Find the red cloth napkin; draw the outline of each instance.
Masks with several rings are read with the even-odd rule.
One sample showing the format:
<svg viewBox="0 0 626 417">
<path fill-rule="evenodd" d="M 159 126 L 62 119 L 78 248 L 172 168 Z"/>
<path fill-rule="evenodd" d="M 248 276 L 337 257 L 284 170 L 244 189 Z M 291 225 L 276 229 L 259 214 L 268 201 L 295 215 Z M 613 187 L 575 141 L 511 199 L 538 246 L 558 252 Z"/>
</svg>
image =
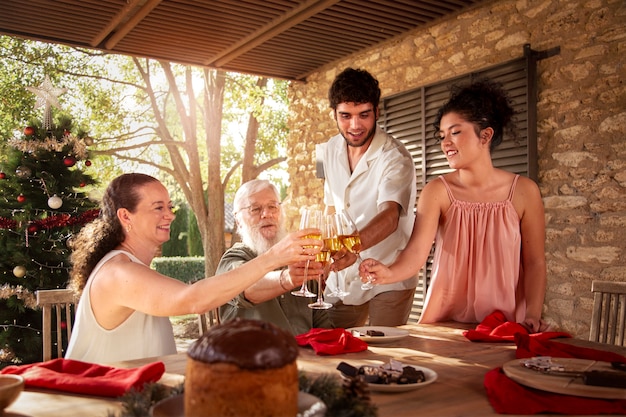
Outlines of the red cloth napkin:
<svg viewBox="0 0 626 417">
<path fill-rule="evenodd" d="M 517 383 L 506 376 L 500 367 L 490 371 L 485 375 L 484 384 L 490 403 L 496 412 L 506 414 L 527 414 L 550 413 L 584 415 L 595 414 L 626 414 L 626 400 L 612 400 L 591 398 L 552 393 L 527 387 Z M 626 357 L 615 353 L 575 346 L 563 343 L 535 338 L 527 334 L 519 333 L 514 336 L 517 347 L 516 358 L 524 358 L 538 356 L 567 357 L 605 361 L 617 361 L 626 362 Z"/>
<path fill-rule="evenodd" d="M 497 368 L 488 372 L 485 376 L 484 383 L 490 403 L 496 412 L 502 414 L 530 414 L 549 413 L 583 415 L 610 414 L 626 414 L 626 400 L 610 400 L 580 397 L 547 392 L 526 387 L 517 383 L 509 378 L 503 373 L 502 368 Z"/>
<path fill-rule="evenodd" d="M 463 332 L 464 336 L 471 341 L 476 342 L 514 342 L 516 334 L 524 334 L 528 335 L 528 331 L 521 324 L 507 321 L 505 315 L 500 311 L 496 310 L 485 318 L 480 324 L 478 324 L 475 330 L 467 330 Z M 539 339 L 543 340 L 561 337 L 571 337 L 570 334 L 563 332 L 542 332 L 529 335 L 534 339 Z"/>
<path fill-rule="evenodd" d="M 124 369 L 67 359 L 60 358 L 49 361 L 24 365 L 5 367 L 0 373 L 23 375 L 27 387 L 35 387 L 91 395 L 111 397 L 119 397 L 131 389 L 141 389 L 145 383 L 158 381 L 166 370 L 163 362 L 153 362 L 137 368 Z"/>
<path fill-rule="evenodd" d="M 368 344 L 360 339 L 354 336 L 349 332 L 341 328 L 330 329 L 320 328 L 313 328 L 306 333 L 295 336 L 297 343 L 301 346 L 310 345 L 318 355 L 331 355 L 356 352 L 367 350 Z"/>
</svg>

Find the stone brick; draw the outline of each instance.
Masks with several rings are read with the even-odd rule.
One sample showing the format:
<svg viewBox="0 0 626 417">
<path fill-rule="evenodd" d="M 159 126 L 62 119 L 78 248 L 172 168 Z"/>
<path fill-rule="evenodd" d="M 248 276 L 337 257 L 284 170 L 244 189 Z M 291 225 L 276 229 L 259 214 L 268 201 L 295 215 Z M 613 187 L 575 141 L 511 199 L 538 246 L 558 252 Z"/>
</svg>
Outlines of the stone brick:
<svg viewBox="0 0 626 417">
<path fill-rule="evenodd" d="M 570 209 L 582 207 L 587 204 L 587 198 L 580 196 L 552 196 L 543 198 L 544 206 L 547 209 Z"/>
<path fill-rule="evenodd" d="M 567 248 L 567 257 L 575 261 L 586 262 L 596 261 L 605 264 L 609 264 L 618 259 L 622 251 L 620 248 L 611 246 L 605 246 L 603 247 L 571 247 Z"/>
</svg>

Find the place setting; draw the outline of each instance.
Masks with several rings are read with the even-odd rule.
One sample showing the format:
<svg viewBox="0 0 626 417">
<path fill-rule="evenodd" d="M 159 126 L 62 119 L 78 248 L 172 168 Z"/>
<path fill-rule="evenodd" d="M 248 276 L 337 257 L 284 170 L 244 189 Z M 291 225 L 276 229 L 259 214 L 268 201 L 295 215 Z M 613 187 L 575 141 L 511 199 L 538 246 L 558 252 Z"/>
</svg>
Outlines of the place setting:
<svg viewBox="0 0 626 417">
<path fill-rule="evenodd" d="M 409 336 L 409 331 L 407 330 L 394 327 L 378 326 L 363 326 L 359 327 L 354 327 L 345 329 L 354 336 L 370 344 L 385 344 L 397 341 Z"/>
<path fill-rule="evenodd" d="M 437 379 L 438 375 L 434 370 L 422 366 L 405 364 L 395 359 L 390 359 L 388 363 L 376 364 L 355 365 L 344 362 L 339 363 L 337 369 L 343 379 L 360 378 L 365 382 L 371 391 L 385 393 L 404 392 L 418 389 L 434 383 Z"/>
<path fill-rule="evenodd" d="M 626 399 L 626 363 L 618 362 L 608 362 L 589 359 L 551 357 L 547 356 L 538 356 L 530 358 L 513 360 L 503 365 L 503 372 L 510 378 L 520 384 L 533 388 L 549 392 L 583 397 L 607 399 Z"/>
</svg>

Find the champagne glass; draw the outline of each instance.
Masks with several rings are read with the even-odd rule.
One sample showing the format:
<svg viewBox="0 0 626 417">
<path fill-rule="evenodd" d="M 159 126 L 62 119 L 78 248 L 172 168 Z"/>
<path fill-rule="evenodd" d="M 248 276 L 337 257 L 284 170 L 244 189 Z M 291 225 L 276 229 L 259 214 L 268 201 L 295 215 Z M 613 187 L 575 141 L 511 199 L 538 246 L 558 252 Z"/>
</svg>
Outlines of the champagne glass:
<svg viewBox="0 0 626 417">
<path fill-rule="evenodd" d="M 300 230 L 308 228 L 314 228 L 321 229 L 322 213 L 320 210 L 306 209 L 302 209 L 301 213 Z M 308 273 L 309 261 L 307 260 L 305 267 L 305 278 L 300 289 L 291 292 L 292 295 L 312 298 L 318 296 L 309 290 L 308 285 Z M 305 238 L 316 239 L 321 239 L 321 234 L 312 234 L 305 236 Z"/>
<path fill-rule="evenodd" d="M 331 258 L 331 246 L 333 245 L 332 238 L 336 237 L 334 220 L 332 215 L 324 215 L 321 227 L 323 245 L 320 251 L 316 256 L 316 261 L 321 263 L 323 272 L 328 266 Z M 332 304 L 324 301 L 323 297 L 322 282 L 322 277 L 324 273 L 318 274 L 318 289 L 317 300 L 313 303 L 308 304 L 309 307 L 313 309 L 327 309 L 332 307 Z"/>
<path fill-rule="evenodd" d="M 343 211 L 338 214 L 341 230 L 339 236 L 341 242 L 346 249 L 357 256 L 357 265 L 359 265 L 363 260 L 360 255 L 361 247 L 361 241 L 359 232 L 356 225 L 347 212 Z M 374 285 L 371 278 L 368 273 L 368 282 L 361 284 L 361 289 L 366 290 L 372 289 Z"/>
<path fill-rule="evenodd" d="M 340 225 L 339 216 L 338 214 L 328 215 L 327 219 L 330 223 L 329 235 L 331 237 L 323 239 L 324 245 L 328 247 L 330 252 L 331 258 L 330 262 L 334 264 L 334 259 L 333 257 L 343 246 L 339 238 Z M 330 270 L 329 275 L 334 273 L 337 277 L 336 281 L 337 285 L 327 296 L 340 298 L 350 294 L 344 289 L 340 288 L 340 282 L 339 273 Z M 345 287 L 345 281 L 343 286 Z"/>
</svg>

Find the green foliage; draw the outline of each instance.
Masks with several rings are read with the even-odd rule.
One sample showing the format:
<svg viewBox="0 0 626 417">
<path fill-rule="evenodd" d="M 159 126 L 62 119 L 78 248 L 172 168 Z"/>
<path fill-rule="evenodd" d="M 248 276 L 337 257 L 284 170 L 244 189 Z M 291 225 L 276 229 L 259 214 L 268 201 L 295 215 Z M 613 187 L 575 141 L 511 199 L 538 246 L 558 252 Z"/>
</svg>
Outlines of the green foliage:
<svg viewBox="0 0 626 417">
<path fill-rule="evenodd" d="M 174 278 L 187 283 L 196 281 L 205 277 L 205 262 L 203 257 L 157 257 L 152 260 L 151 267 L 161 274 Z"/>
<path fill-rule="evenodd" d="M 361 390 L 354 390 L 352 385 L 355 381 L 349 381 L 343 384 L 337 375 L 323 374 L 314 378 L 303 372 L 299 372 L 299 382 L 300 390 L 311 394 L 319 398 L 327 407 L 326 415 L 336 417 L 373 417 L 377 416 L 377 407 L 370 401 L 368 388 L 366 386 Z"/>
<path fill-rule="evenodd" d="M 188 240 L 187 238 L 189 255 L 192 256 L 197 256 L 204 257 L 204 248 L 203 250 L 201 235 L 198 226 L 197 222 L 196 217 L 192 211 L 189 211 L 188 224 Z"/>
<path fill-rule="evenodd" d="M 142 390 L 132 390 L 120 397 L 122 404 L 122 411 L 118 414 L 109 412 L 106 417 L 145 417 L 151 415 L 150 408 L 162 400 L 184 392 L 184 383 L 174 387 L 170 388 L 158 383 L 145 383 Z"/>
<path fill-rule="evenodd" d="M 7 142 L 5 157 L 0 164 L 0 251 L 0 286 L 3 290 L 0 294 L 0 325 L 4 331 L 0 332 L 0 367 L 12 363 L 29 363 L 41 360 L 41 313 L 33 304 L 35 292 L 40 289 L 53 289 L 65 287 L 69 276 L 69 250 L 67 242 L 83 225 L 98 215 L 97 204 L 89 199 L 83 190 L 86 186 L 95 184 L 93 177 L 82 170 L 87 165 L 88 152 L 84 143 L 84 131 L 76 128 L 81 137 L 70 131 L 73 127 L 72 119 L 62 114 L 55 119 L 55 127 L 49 131 L 41 127 L 41 123 L 34 121 L 29 124 L 31 131 L 21 128 L 24 133 Z M 49 205 L 50 198 L 55 196 L 61 199 L 62 206 L 54 208 Z M 25 271 L 25 275 L 14 273 L 16 266 Z"/>
<path fill-rule="evenodd" d="M 177 207 L 175 220 L 170 224 L 170 240 L 166 242 L 162 245 L 161 256 L 166 257 L 188 256 L 189 254 L 187 243 L 188 227 L 188 214 L 189 210 L 186 204 L 179 205 Z"/>
</svg>

